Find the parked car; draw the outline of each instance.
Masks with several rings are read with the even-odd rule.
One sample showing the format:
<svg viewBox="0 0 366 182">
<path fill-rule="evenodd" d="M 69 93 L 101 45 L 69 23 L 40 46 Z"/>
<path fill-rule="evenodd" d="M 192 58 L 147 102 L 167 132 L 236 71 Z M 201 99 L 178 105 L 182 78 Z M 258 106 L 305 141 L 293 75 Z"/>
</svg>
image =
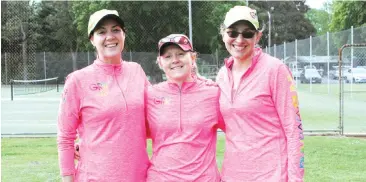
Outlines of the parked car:
<svg viewBox="0 0 366 182">
<path fill-rule="evenodd" d="M 291 71 L 294 78 L 296 80 L 300 78 L 301 74 L 303 71 L 303 69 L 301 68 L 297 68 L 299 69 L 294 69 Z"/>
<path fill-rule="evenodd" d="M 351 82 L 356 83 L 366 83 L 366 69 L 364 68 L 350 68 L 346 74 L 346 82 L 349 83 Z"/>
<path fill-rule="evenodd" d="M 329 71 L 330 77 L 332 79 L 338 80 L 339 78 L 339 70 L 338 68 L 340 67 L 336 66 L 333 66 L 333 69 Z M 346 73 L 348 70 L 349 68 L 350 70 L 350 66 L 343 66 L 342 69 L 342 78 L 345 79 L 346 79 Z"/>
<path fill-rule="evenodd" d="M 305 70 L 301 73 L 300 80 L 301 83 L 320 83 L 322 82 L 322 78 L 319 73 L 317 69 L 316 69 L 310 68 L 312 69 L 303 69 Z"/>
</svg>

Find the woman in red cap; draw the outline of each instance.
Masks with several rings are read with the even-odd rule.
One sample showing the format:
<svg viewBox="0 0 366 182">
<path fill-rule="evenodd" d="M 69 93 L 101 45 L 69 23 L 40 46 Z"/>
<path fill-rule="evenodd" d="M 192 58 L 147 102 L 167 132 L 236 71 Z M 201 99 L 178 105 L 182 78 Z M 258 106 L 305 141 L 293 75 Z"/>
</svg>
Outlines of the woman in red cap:
<svg viewBox="0 0 366 182">
<path fill-rule="evenodd" d="M 216 81 L 219 85 L 221 90 L 220 107 L 226 126 L 226 143 L 224 159 L 222 169 L 222 181 L 227 182 L 241 182 L 245 181 L 272 182 L 303 181 L 304 168 L 303 139 L 302 124 L 299 111 L 297 94 L 291 73 L 285 64 L 281 61 L 262 52 L 256 45 L 262 36 L 262 32 L 258 30 L 259 24 L 256 11 L 246 6 L 235 6 L 227 12 L 224 22 L 221 28 L 221 32 L 225 46 L 231 57 L 225 60 L 225 64 L 218 73 Z"/>
<path fill-rule="evenodd" d="M 146 109 L 149 132 L 152 142 L 153 153 L 151 159 L 151 165 L 147 173 L 147 182 L 153 182 L 172 181 L 176 182 L 180 181 L 201 182 L 220 182 L 220 176 L 216 162 L 216 150 L 217 128 L 225 129 L 219 110 L 218 100 L 220 92 L 218 86 L 210 86 L 196 77 L 193 71 L 197 55 L 194 51 L 190 42 L 187 36 L 180 34 L 172 34 L 160 40 L 158 45 L 159 49 L 159 54 L 157 61 L 160 67 L 166 75 L 167 81 L 148 87 Z"/>
</svg>

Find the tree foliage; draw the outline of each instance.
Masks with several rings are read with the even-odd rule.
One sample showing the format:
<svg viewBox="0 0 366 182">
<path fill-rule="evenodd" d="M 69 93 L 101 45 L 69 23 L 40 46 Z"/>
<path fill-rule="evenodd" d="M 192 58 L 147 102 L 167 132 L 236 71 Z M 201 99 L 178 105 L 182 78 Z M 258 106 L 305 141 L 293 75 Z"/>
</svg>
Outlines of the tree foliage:
<svg viewBox="0 0 366 182">
<path fill-rule="evenodd" d="M 331 21 L 331 16 L 326 10 L 310 9 L 305 15 L 307 19 L 309 19 L 315 28 L 317 33 L 317 35 L 322 35 L 326 34 L 329 30 L 329 25 Z"/>
<path fill-rule="evenodd" d="M 265 28 L 261 41 L 261 45 L 268 45 L 269 24 L 268 23 L 268 12 L 270 13 L 271 19 L 271 45 L 276 44 L 281 44 L 284 42 L 291 42 L 297 39 L 304 39 L 315 35 L 316 31 L 314 27 L 309 20 L 305 17 L 305 13 L 309 10 L 308 6 L 302 1 L 267 1 L 269 2 L 261 1 L 254 1 L 256 2 L 251 2 L 250 6 L 257 10 L 259 19 L 261 23 Z"/>
<path fill-rule="evenodd" d="M 21 5 L 12 4 L 16 8 L 6 7 L 10 2 L 2 2 L 2 27 L 2 38 L 3 52 L 11 44 L 19 44 L 19 28 L 20 22 L 27 22 L 32 31 L 29 35 L 32 41 L 27 44 L 34 44 L 37 52 L 66 52 L 72 54 L 73 70 L 81 68 L 76 65 L 78 57 L 77 52 L 90 51 L 94 50 L 88 39 L 87 28 L 90 15 L 94 12 L 101 9 L 116 9 L 126 24 L 126 39 L 124 52 L 151 52 L 152 54 L 137 57 L 144 68 L 148 75 L 161 73 L 155 62 L 157 54 L 157 44 L 160 39 L 168 34 L 177 33 L 189 34 L 189 10 L 187 1 L 36 1 L 31 6 L 27 1 Z M 272 18 L 271 35 L 273 44 L 280 44 L 298 39 L 303 39 L 315 34 L 315 28 L 305 16 L 308 8 L 303 1 L 250 1 L 250 7 L 257 9 L 261 26 L 266 26 L 263 37 L 260 43 L 263 47 L 267 45 L 268 35 L 268 20 L 267 11 L 271 12 Z M 232 7 L 236 5 L 245 5 L 245 1 L 192 1 L 192 32 L 193 46 L 199 53 L 208 54 L 226 52 L 220 35 L 219 28 L 225 17 L 225 13 Z M 222 60 L 221 56 L 216 60 Z"/>
<path fill-rule="evenodd" d="M 354 28 L 366 25 L 366 1 L 335 1 L 332 8 L 333 9 L 333 13 L 332 20 L 330 24 L 330 30 L 333 31 L 340 31 L 348 29 L 350 29 L 352 25 Z"/>
</svg>

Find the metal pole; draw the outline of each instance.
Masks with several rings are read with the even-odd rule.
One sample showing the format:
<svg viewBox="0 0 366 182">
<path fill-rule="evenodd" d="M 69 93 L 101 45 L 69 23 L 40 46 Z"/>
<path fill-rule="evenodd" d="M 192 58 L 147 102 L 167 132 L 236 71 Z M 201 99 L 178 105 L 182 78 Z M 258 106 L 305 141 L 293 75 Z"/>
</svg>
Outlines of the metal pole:
<svg viewBox="0 0 366 182">
<path fill-rule="evenodd" d="M 45 53 L 44 51 L 44 76 L 45 80 L 47 77 L 46 64 L 46 60 L 45 57 L 46 59 Z"/>
<path fill-rule="evenodd" d="M 132 53 L 130 49 L 130 61 L 132 61 Z"/>
<path fill-rule="evenodd" d="M 88 65 L 90 65 L 90 60 L 89 51 L 87 51 L 87 52 Z"/>
<path fill-rule="evenodd" d="M 7 53 L 5 53 L 5 84 L 8 84 L 8 72 L 7 59 Z"/>
<path fill-rule="evenodd" d="M 310 69 L 312 69 L 312 36 L 310 36 Z M 310 76 L 310 92 L 312 92 L 312 76 Z"/>
<path fill-rule="evenodd" d="M 286 57 L 286 42 L 284 42 L 284 54 L 283 58 L 285 65 L 286 63 L 285 59 Z"/>
<path fill-rule="evenodd" d="M 350 88 L 351 94 L 351 98 L 353 98 L 353 78 L 354 74 L 353 76 L 353 71 L 351 71 L 351 90 Z M 354 66 L 353 61 L 353 56 L 354 50 L 352 45 L 351 47 L 351 68 L 352 70 Z M 354 42 L 354 36 L 353 32 L 354 32 L 353 26 L 351 26 L 351 43 L 353 46 Z"/>
<path fill-rule="evenodd" d="M 327 65 L 327 69 L 328 85 L 328 94 L 330 94 L 330 73 L 329 75 L 330 67 L 329 69 L 330 65 L 330 56 L 329 41 L 329 32 L 327 32 L 327 54 L 328 58 Z"/>
<path fill-rule="evenodd" d="M 343 86 L 344 82 L 341 78 L 342 78 L 342 64 L 343 64 L 342 60 L 342 56 L 344 45 L 339 50 L 339 61 L 338 65 L 339 75 L 339 97 L 340 101 L 339 106 L 339 123 L 340 135 L 343 135 L 343 124 L 344 108 L 344 90 Z"/>
<path fill-rule="evenodd" d="M 269 11 L 267 11 L 268 16 L 269 20 L 268 19 L 269 24 L 269 28 L 268 39 L 268 46 L 269 50 L 268 54 L 271 54 L 270 48 L 271 44 L 271 16 Z"/>
<path fill-rule="evenodd" d="M 14 81 L 10 80 L 11 88 L 11 99 L 13 102 L 13 82 Z"/>
<path fill-rule="evenodd" d="M 295 57 L 296 69 L 296 73 L 298 73 L 298 63 L 297 48 L 297 39 L 295 39 Z M 298 79 L 296 79 L 296 86 L 298 89 Z"/>
<path fill-rule="evenodd" d="M 57 76 L 56 81 L 57 92 L 59 92 L 59 85 L 58 78 Z"/>
<path fill-rule="evenodd" d="M 274 44 L 274 57 L 276 57 L 276 44 Z"/>
<path fill-rule="evenodd" d="M 191 0 L 188 0 L 189 17 L 189 37 L 192 45 L 193 47 L 193 42 L 192 27 L 192 15 L 191 4 Z"/>
</svg>

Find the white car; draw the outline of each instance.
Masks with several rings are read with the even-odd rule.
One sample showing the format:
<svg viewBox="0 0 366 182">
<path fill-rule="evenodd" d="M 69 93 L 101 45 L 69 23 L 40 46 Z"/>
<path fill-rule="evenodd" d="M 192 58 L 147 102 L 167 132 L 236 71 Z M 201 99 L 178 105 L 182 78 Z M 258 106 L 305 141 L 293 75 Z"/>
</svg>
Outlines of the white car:
<svg viewBox="0 0 366 182">
<path fill-rule="evenodd" d="M 345 73 L 346 77 L 346 82 L 349 83 L 351 82 L 356 83 L 366 83 L 366 69 L 364 68 L 351 68 Z"/>
</svg>

